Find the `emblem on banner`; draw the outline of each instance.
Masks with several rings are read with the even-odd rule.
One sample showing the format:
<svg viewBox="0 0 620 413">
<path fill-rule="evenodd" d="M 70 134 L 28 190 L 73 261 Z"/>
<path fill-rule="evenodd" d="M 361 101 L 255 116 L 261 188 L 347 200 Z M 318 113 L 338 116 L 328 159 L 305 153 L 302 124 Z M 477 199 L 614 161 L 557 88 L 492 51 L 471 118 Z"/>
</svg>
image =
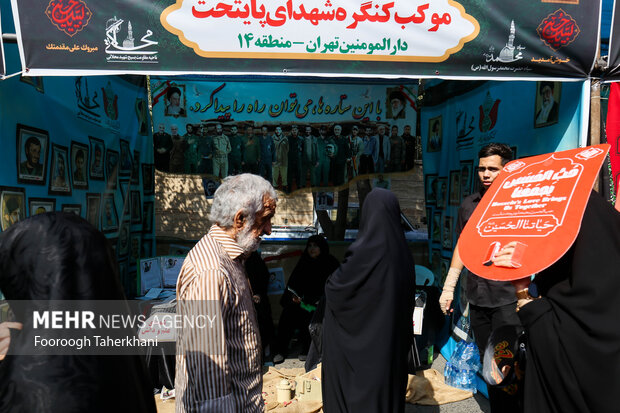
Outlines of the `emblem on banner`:
<svg viewBox="0 0 620 413">
<path fill-rule="evenodd" d="M 479 106 L 479 128 L 481 132 L 487 132 L 494 128 L 497 120 L 499 105 L 501 101 L 498 99 L 494 100 L 491 96 L 490 92 L 488 92 L 482 105 Z"/>
<path fill-rule="evenodd" d="M 114 16 L 106 22 L 106 36 L 104 42 L 106 46 L 105 50 L 108 62 L 121 61 L 143 63 L 156 63 L 158 59 L 158 51 L 152 50 L 152 46 L 156 45 L 159 43 L 150 39 L 154 32 L 147 29 L 144 35 L 139 39 L 134 38 L 131 21 L 127 21 L 126 31 L 127 35 L 124 39 L 120 40 L 118 36 L 125 21 Z"/>
<path fill-rule="evenodd" d="M 555 51 L 573 42 L 578 36 L 580 32 L 580 29 L 576 21 L 567 13 L 562 9 L 558 9 L 557 11 L 549 15 L 541 22 L 537 28 L 537 33 L 542 41 L 548 46 Z"/>
<path fill-rule="evenodd" d="M 112 89 L 110 81 L 105 88 L 102 88 L 104 105 L 104 109 L 106 114 L 109 119 L 114 120 L 118 120 L 118 107 L 117 105 L 118 97 Z"/>
<path fill-rule="evenodd" d="M 64 32 L 71 37 L 88 25 L 89 21 L 92 16 L 92 13 L 84 1 L 80 0 L 51 0 L 46 8 L 45 13 L 53 24 L 60 30 Z"/>
</svg>

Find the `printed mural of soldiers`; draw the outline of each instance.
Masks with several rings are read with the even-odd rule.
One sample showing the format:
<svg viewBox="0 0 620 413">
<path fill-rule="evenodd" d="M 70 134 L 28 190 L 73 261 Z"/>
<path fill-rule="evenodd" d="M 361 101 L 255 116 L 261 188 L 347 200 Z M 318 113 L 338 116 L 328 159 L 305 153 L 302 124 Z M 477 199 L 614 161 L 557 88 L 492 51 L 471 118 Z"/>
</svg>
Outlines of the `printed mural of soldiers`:
<svg viewBox="0 0 620 413">
<path fill-rule="evenodd" d="M 364 146 L 362 156 L 361 154 L 360 161 L 359 174 L 370 174 L 375 172 L 375 166 L 377 162 L 378 156 L 378 140 L 376 136 L 372 136 L 372 129 L 370 126 L 366 126 L 364 131 L 363 142 Z"/>
<path fill-rule="evenodd" d="M 376 138 L 378 142 L 378 156 L 375 167 L 375 172 L 381 173 L 385 172 L 385 168 L 388 163 L 389 165 L 390 157 L 390 151 L 391 147 L 389 138 L 386 134 L 385 129 L 385 125 L 378 125 L 377 128 L 377 133 Z"/>
<path fill-rule="evenodd" d="M 399 172 L 403 171 L 405 159 L 405 147 L 404 143 L 403 138 L 398 135 L 398 126 L 393 125 L 391 129 L 390 144 L 390 153 L 389 172 Z"/>
<path fill-rule="evenodd" d="M 255 174 L 259 174 L 260 147 L 260 143 L 258 138 L 254 135 L 254 131 L 252 126 L 247 126 L 245 132 L 244 140 L 243 161 L 243 166 L 244 172 Z"/>
<path fill-rule="evenodd" d="M 223 132 L 222 124 L 216 124 L 216 134 L 213 139 L 213 175 L 222 179 L 228 176 L 228 155 L 231 151 L 231 145 L 227 136 Z"/>
<path fill-rule="evenodd" d="M 199 141 L 198 150 L 200 158 L 198 166 L 198 172 L 202 174 L 213 174 L 213 141 L 212 137 L 208 133 L 208 128 L 206 124 L 202 126 L 201 136 Z"/>
<path fill-rule="evenodd" d="M 273 166 L 273 186 L 278 188 L 278 180 L 281 179 L 281 184 L 284 189 L 288 186 L 287 179 L 288 159 L 289 145 L 288 138 L 283 133 L 281 126 L 277 126 L 273 138 L 272 138 L 275 149 L 275 162 Z"/>
<path fill-rule="evenodd" d="M 170 156 L 170 152 L 173 146 L 171 135 L 165 132 L 165 125 L 161 122 L 158 127 L 158 133 L 153 134 L 154 150 L 154 161 L 156 169 L 161 171 L 168 172 L 169 170 Z"/>
<path fill-rule="evenodd" d="M 186 133 L 183 138 L 186 140 L 187 146 L 185 154 L 185 173 L 198 173 L 198 165 L 200 158 L 198 148 L 199 142 L 199 138 L 194 132 L 194 126 L 191 124 L 186 124 Z"/>
<path fill-rule="evenodd" d="M 303 140 L 299 135 L 298 126 L 292 124 L 290 134 L 288 137 L 289 142 L 288 163 L 288 192 L 292 192 L 293 188 L 298 189 L 302 187 L 303 183 L 301 179 L 301 161 L 303 149 Z M 293 182 L 296 185 L 293 187 Z"/>
<path fill-rule="evenodd" d="M 331 161 L 336 154 L 337 149 L 333 139 L 327 137 L 327 128 L 323 124 L 319 129 L 319 136 L 317 140 L 318 158 L 318 166 L 316 170 L 316 184 L 322 186 L 329 186 L 330 167 Z"/>
<path fill-rule="evenodd" d="M 231 131 L 229 139 L 231 148 L 231 151 L 228 156 L 230 175 L 236 175 L 242 173 L 242 169 L 244 149 L 244 139 L 242 135 L 238 134 L 238 128 L 235 124 L 231 127 Z"/>
<path fill-rule="evenodd" d="M 261 137 L 259 138 L 260 146 L 259 174 L 264 178 L 271 182 L 273 181 L 272 174 L 272 169 L 275 163 L 275 147 L 272 138 L 268 133 L 269 132 L 267 126 L 263 126 L 261 129 Z"/>
<path fill-rule="evenodd" d="M 170 152 L 170 172 L 175 173 L 183 173 L 185 164 L 185 152 L 187 148 L 187 143 L 184 137 L 180 136 L 178 132 L 178 126 L 174 123 L 171 127 L 171 138 L 173 146 Z"/>
<path fill-rule="evenodd" d="M 349 180 L 354 178 L 358 175 L 359 169 L 359 164 L 361 157 L 363 153 L 364 147 L 363 139 L 359 135 L 359 128 L 356 124 L 352 128 L 351 133 L 347 139 L 349 147 L 349 150 L 351 154 L 351 158 L 348 164 L 348 176 Z"/>
<path fill-rule="evenodd" d="M 332 139 L 336 148 L 332 161 L 332 168 L 333 174 L 332 181 L 335 186 L 343 185 L 347 181 L 346 176 L 346 165 L 350 160 L 351 154 L 348 141 L 342 134 L 342 125 L 335 125 L 333 129 L 334 133 Z"/>
<path fill-rule="evenodd" d="M 170 169 L 170 150 L 172 150 L 172 138 L 169 133 L 166 132 L 166 126 L 162 123 L 160 123 L 158 132 L 153 134 L 153 145 L 155 149 L 155 167 L 161 171 L 168 172 Z"/>
<path fill-rule="evenodd" d="M 414 166 L 414 161 L 419 157 L 418 153 L 419 147 L 418 149 L 417 141 L 416 137 L 411 135 L 411 125 L 405 125 L 402 137 L 405 145 L 405 170 L 411 170 Z"/>
<path fill-rule="evenodd" d="M 308 181 L 308 174 L 310 177 L 310 186 L 316 186 L 316 170 L 318 167 L 318 153 L 317 138 L 312 133 L 312 127 L 308 125 L 305 128 L 305 135 L 302 139 L 302 151 L 301 174 L 302 186 L 305 187 Z"/>
</svg>

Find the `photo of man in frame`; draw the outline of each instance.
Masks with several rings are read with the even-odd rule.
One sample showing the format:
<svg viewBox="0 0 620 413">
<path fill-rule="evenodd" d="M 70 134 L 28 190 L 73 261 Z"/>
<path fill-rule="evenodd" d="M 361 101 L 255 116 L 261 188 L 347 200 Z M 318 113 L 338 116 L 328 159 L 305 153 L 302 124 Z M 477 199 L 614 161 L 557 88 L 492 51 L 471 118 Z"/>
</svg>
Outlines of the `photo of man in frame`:
<svg viewBox="0 0 620 413">
<path fill-rule="evenodd" d="M 47 163 L 47 159 L 49 140 L 47 132 L 42 130 L 17 124 L 17 154 L 18 176 L 18 182 L 44 185 L 46 180 Z"/>
<path fill-rule="evenodd" d="M 185 108 L 186 104 L 185 85 L 177 85 L 173 83 L 167 90 L 165 96 L 164 101 L 165 105 L 164 114 L 165 116 L 182 117 L 186 117 L 186 110 Z"/>
<path fill-rule="evenodd" d="M 90 151 L 91 157 L 89 171 L 91 179 L 96 180 L 104 180 L 104 168 L 105 146 L 103 141 L 97 138 L 90 137 Z"/>
<path fill-rule="evenodd" d="M 73 179 L 73 187 L 77 189 L 88 189 L 88 176 L 87 172 L 88 156 L 88 146 L 75 142 L 71 142 L 71 172 Z"/>
<path fill-rule="evenodd" d="M 397 87 L 395 88 L 389 88 L 386 90 L 387 94 L 387 118 L 393 120 L 406 118 L 406 105 L 407 101 L 403 92 Z"/>
<path fill-rule="evenodd" d="M 71 195 L 71 184 L 67 166 L 68 164 L 68 149 L 63 146 L 53 144 L 51 154 L 50 180 L 48 194 L 65 195 Z"/>
<path fill-rule="evenodd" d="M 429 119 L 429 124 L 427 142 L 427 152 L 436 152 L 441 151 L 442 145 L 442 115 Z"/>
<path fill-rule="evenodd" d="M 116 207 L 114 200 L 114 194 L 105 194 L 103 200 L 103 207 L 101 219 L 101 230 L 105 233 L 114 232 L 118 230 L 118 217 Z"/>
<path fill-rule="evenodd" d="M 452 251 L 452 245 L 453 223 L 453 217 L 449 216 L 444 216 L 443 219 L 442 232 L 441 243 L 443 248 Z"/>
<path fill-rule="evenodd" d="M 100 194 L 87 194 L 86 203 L 86 217 L 87 221 L 91 223 L 95 228 L 99 229 L 99 217 L 101 198 Z"/>
<path fill-rule="evenodd" d="M 55 211 L 56 199 L 52 198 L 28 198 L 29 210 L 29 216 L 37 215 L 43 213 Z"/>
<path fill-rule="evenodd" d="M 119 155 L 118 151 L 108 149 L 106 152 L 106 167 L 107 189 L 117 189 L 118 173 Z"/>
<path fill-rule="evenodd" d="M 2 232 L 9 228 L 12 224 L 16 223 L 26 218 L 25 190 L 22 188 L 4 187 L 0 187 L 0 212 Z"/>
<path fill-rule="evenodd" d="M 455 170 L 450 172 L 450 179 L 449 202 L 450 205 L 460 205 L 461 191 L 461 178 L 459 170 Z"/>
<path fill-rule="evenodd" d="M 536 128 L 548 126 L 557 123 L 559 118 L 559 105 L 561 93 L 561 82 L 542 81 L 536 83 L 536 95 L 535 108 L 534 127 Z"/>
</svg>

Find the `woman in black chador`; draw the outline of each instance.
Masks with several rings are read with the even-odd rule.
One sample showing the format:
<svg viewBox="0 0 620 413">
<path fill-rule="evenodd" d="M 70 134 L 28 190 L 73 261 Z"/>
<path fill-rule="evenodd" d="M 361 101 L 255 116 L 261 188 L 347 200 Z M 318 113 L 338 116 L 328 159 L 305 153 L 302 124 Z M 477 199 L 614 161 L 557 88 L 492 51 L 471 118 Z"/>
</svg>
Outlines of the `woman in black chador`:
<svg viewBox="0 0 620 413">
<path fill-rule="evenodd" d="M 572 247 L 558 261 L 535 277 L 535 283 L 541 298 L 519 300 L 520 310 L 518 314 L 527 335 L 527 358 L 525 367 L 524 412 L 549 413 L 593 413 L 619 411 L 618 396 L 620 384 L 620 213 L 596 193 L 592 192 L 583 217 L 579 233 Z"/>
<path fill-rule="evenodd" d="M 305 249 L 289 279 L 286 290 L 282 296 L 281 303 L 283 310 L 279 321 L 276 342 L 276 355 L 273 359 L 275 363 L 281 362 L 286 354 L 288 349 L 289 343 L 296 328 L 300 331 L 299 336 L 301 344 L 300 359 L 304 360 L 310 345 L 310 336 L 308 327 L 320 300 L 323 296 L 326 280 L 339 265 L 338 260 L 329 253 L 329 246 L 324 237 L 319 235 L 314 235 L 309 238 Z"/>
<path fill-rule="evenodd" d="M 407 354 L 413 339 L 412 317 L 414 308 L 415 282 L 414 261 L 407 245 L 400 221 L 400 209 L 398 201 L 394 194 L 387 190 L 376 188 L 365 198 L 357 239 L 348 250 L 343 263 L 328 280 L 325 288 L 326 304 L 323 332 L 322 390 L 325 413 L 354 412 L 376 413 L 404 412 L 407 380 Z"/>
<path fill-rule="evenodd" d="M 35 335 L 42 334 L 33 325 L 33 311 L 19 311 L 20 303 L 31 303 L 34 310 L 44 311 L 50 309 L 51 300 L 73 300 L 77 309 L 81 302 L 86 307 L 95 300 L 117 300 L 118 308 L 113 311 L 125 314 L 128 310 L 121 287 L 116 261 L 112 249 L 104 236 L 85 220 L 71 213 L 53 212 L 34 216 L 18 223 L 0 234 L 0 288 L 15 313 L 15 321 L 23 324 L 23 330 L 12 330 L 8 355 L 0 364 L 0 412 L 23 413 L 35 412 L 39 413 L 128 412 L 134 413 L 155 412 L 152 387 L 141 356 L 101 355 L 54 355 L 50 354 L 28 355 L 34 353 L 25 349 L 32 346 Z M 66 334 L 66 330 L 59 330 L 61 334 Z"/>
</svg>

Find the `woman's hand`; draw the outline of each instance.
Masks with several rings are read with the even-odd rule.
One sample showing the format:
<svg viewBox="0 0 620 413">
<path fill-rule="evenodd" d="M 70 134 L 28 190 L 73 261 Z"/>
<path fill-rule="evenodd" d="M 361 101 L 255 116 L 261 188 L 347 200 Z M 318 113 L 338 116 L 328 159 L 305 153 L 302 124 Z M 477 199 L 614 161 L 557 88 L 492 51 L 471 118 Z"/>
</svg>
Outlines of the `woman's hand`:
<svg viewBox="0 0 620 413">
<path fill-rule="evenodd" d="M 3 360 L 8 350 L 10 342 L 10 329 L 14 329 L 21 330 L 23 326 L 21 323 L 15 322 L 4 322 L 0 324 L 0 360 Z"/>
</svg>

